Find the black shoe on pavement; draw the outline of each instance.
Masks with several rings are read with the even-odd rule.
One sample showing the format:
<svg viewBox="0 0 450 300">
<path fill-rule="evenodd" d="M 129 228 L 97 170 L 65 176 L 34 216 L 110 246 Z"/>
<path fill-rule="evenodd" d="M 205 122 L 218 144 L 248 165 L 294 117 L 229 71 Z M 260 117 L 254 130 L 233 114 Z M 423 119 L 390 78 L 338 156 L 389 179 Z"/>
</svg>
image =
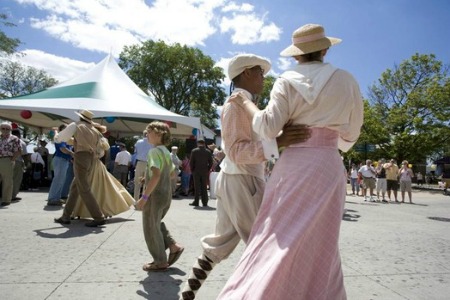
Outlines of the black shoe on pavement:
<svg viewBox="0 0 450 300">
<path fill-rule="evenodd" d="M 1 202 L 0 206 L 1 205 L 2 206 L 7 206 L 11 204 L 10 202 Z"/>
<path fill-rule="evenodd" d="M 55 217 L 54 222 L 57 223 L 65 225 L 71 224 L 71 221 L 69 220 L 64 220 L 61 216 L 60 218 L 56 218 Z"/>
<path fill-rule="evenodd" d="M 15 202 L 22 200 L 22 198 L 20 197 L 15 197 L 10 201 Z"/>
<path fill-rule="evenodd" d="M 50 202 L 50 200 L 47 204 L 47 206 L 62 206 L 63 203 L 61 201 L 57 201 L 53 202 L 54 201 Z"/>
<path fill-rule="evenodd" d="M 101 226 L 106 224 L 106 221 L 104 220 L 97 220 L 99 221 L 94 220 L 92 221 L 91 221 L 87 223 L 85 223 L 85 226 L 90 227 L 96 227 Z"/>
<path fill-rule="evenodd" d="M 198 207 L 199 205 L 200 204 L 196 203 L 193 202 L 188 204 L 191 206 L 193 206 Z"/>
</svg>

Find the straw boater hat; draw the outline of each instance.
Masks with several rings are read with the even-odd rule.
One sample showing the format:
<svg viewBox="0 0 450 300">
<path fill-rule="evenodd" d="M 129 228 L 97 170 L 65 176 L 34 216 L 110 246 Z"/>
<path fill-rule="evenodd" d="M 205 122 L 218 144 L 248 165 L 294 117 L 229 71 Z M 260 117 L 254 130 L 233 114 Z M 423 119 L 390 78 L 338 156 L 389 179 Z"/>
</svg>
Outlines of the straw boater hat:
<svg viewBox="0 0 450 300">
<path fill-rule="evenodd" d="M 339 44 L 342 40 L 337 38 L 329 37 L 325 36 L 324 28 L 320 25 L 314 24 L 307 24 L 294 31 L 292 38 L 292 44 L 281 52 L 279 55 L 288 57 L 293 56 L 302 55 L 326 49 L 333 45 Z"/>
<path fill-rule="evenodd" d="M 271 64 L 268 59 L 256 55 L 250 54 L 240 54 L 233 57 L 230 61 L 228 67 L 228 76 L 230 80 L 232 80 L 239 75 L 246 69 L 252 68 L 258 66 L 260 66 L 264 71 L 264 76 L 268 73 L 271 67 Z"/>
<path fill-rule="evenodd" d="M 82 110 L 78 112 L 75 112 L 78 116 L 89 123 L 93 124 L 92 123 L 92 119 L 94 115 L 91 111 L 87 110 Z"/>
</svg>

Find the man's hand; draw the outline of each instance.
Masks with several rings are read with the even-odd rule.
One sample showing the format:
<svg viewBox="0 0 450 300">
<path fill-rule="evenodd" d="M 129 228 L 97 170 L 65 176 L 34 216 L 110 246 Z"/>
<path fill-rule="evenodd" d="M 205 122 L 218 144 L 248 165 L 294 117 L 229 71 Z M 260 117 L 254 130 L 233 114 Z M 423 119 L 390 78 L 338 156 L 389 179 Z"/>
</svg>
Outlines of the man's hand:
<svg viewBox="0 0 450 300">
<path fill-rule="evenodd" d="M 277 141 L 278 147 L 286 147 L 290 145 L 299 143 L 304 142 L 309 139 L 311 135 L 310 130 L 308 126 L 302 124 L 292 125 L 292 121 L 289 121 L 283 128 L 283 132 L 278 138 L 277 136 Z"/>
</svg>

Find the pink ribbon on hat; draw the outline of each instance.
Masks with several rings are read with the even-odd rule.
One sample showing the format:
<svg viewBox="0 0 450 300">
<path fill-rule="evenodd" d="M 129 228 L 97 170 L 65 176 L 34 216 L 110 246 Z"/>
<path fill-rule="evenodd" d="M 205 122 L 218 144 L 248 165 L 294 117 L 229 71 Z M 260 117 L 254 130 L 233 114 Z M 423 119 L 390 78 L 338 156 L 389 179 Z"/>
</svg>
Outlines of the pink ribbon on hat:
<svg viewBox="0 0 450 300">
<path fill-rule="evenodd" d="M 321 38 L 324 38 L 325 36 L 324 32 L 319 32 L 319 33 L 308 35 L 307 36 L 293 37 L 292 40 L 293 44 L 296 44 L 309 42 L 317 40 Z"/>
</svg>

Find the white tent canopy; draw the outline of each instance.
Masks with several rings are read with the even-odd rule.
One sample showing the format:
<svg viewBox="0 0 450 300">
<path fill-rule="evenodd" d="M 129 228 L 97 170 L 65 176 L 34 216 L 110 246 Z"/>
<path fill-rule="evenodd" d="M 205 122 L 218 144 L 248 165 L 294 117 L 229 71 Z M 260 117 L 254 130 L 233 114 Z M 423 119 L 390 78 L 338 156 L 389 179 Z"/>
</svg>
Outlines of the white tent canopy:
<svg viewBox="0 0 450 300">
<path fill-rule="evenodd" d="M 214 138 L 214 132 L 201 126 L 199 118 L 182 116 L 172 112 L 159 105 L 156 101 L 144 93 L 121 69 L 110 54 L 105 59 L 83 74 L 77 77 L 37 93 L 13 98 L 0 99 L 0 118 L 23 124 L 43 130 L 58 126 L 62 123 L 68 123 L 79 118 L 75 111 L 86 109 L 94 113 L 94 120 L 108 127 L 108 131 L 114 136 L 133 135 L 139 135 L 150 121 L 155 120 L 170 122 L 173 135 L 178 138 L 192 136 L 193 129 L 197 128 L 197 136 L 203 136 L 207 138 Z M 31 112 L 31 117 L 25 119 L 23 116 L 28 117 L 23 113 L 27 110 Z"/>
</svg>

